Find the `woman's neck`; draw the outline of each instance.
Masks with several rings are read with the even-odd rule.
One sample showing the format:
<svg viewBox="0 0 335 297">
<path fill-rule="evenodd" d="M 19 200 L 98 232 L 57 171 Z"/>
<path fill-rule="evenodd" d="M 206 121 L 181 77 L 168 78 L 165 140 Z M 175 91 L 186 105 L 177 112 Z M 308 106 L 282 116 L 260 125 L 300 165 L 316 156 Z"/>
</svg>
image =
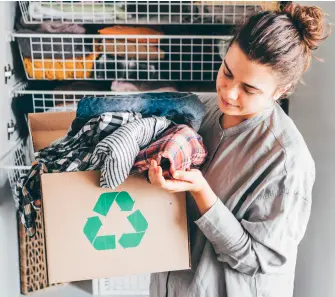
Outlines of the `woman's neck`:
<svg viewBox="0 0 335 297">
<path fill-rule="evenodd" d="M 228 114 L 223 114 L 223 116 L 221 118 L 221 125 L 222 129 L 227 129 L 235 126 L 241 123 L 242 121 L 242 119 L 240 117 L 227 115 Z"/>
<path fill-rule="evenodd" d="M 237 116 L 225 114 L 221 117 L 221 125 L 222 129 L 227 129 L 238 125 L 245 121 L 254 117 L 258 115 L 257 114 L 253 114 L 242 116 Z"/>
<path fill-rule="evenodd" d="M 264 112 L 272 110 L 275 106 L 275 102 L 271 101 L 269 101 L 269 105 L 267 107 L 260 111 L 255 113 L 244 115 L 233 115 L 223 114 L 222 118 L 221 116 L 220 124 L 223 130 L 224 129 L 228 129 L 238 125 L 245 121 L 253 118 L 258 116 Z"/>
</svg>

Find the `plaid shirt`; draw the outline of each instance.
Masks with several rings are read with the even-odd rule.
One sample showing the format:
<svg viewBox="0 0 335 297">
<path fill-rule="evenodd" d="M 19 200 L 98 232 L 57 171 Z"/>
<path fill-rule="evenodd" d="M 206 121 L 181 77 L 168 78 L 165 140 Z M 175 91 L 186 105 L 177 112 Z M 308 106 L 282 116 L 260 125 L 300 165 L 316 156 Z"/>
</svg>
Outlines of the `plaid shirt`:
<svg viewBox="0 0 335 297">
<path fill-rule="evenodd" d="M 148 170 L 150 165 L 151 160 L 156 160 L 162 167 L 164 177 L 171 177 L 174 170 L 185 170 L 202 165 L 207 157 L 207 151 L 203 144 L 201 136 L 197 134 L 194 130 L 186 125 L 176 125 L 164 132 L 158 140 L 150 145 L 148 148 L 144 149 L 138 154 L 133 167 L 132 174 Z"/>
<path fill-rule="evenodd" d="M 117 129 L 115 132 L 108 136 L 97 145 L 93 153 L 90 161 L 91 165 L 89 170 L 101 169 L 100 187 L 109 188 L 114 189 L 125 181 L 125 180 L 129 175 L 134 164 L 134 162 L 140 150 L 149 145 L 169 127 L 172 122 L 165 117 L 151 117 L 138 120 L 127 124 Z"/>
<path fill-rule="evenodd" d="M 93 118 L 88 121 L 84 120 L 78 118 L 74 120 L 70 129 L 65 137 L 39 152 L 35 153 L 36 163 L 34 163 L 30 171 L 18 179 L 14 193 L 15 206 L 17 206 L 21 220 L 27 230 L 29 236 L 33 236 L 35 233 L 36 210 L 40 208 L 40 201 L 41 197 L 40 186 L 40 174 L 49 173 L 84 171 L 88 169 L 90 159 L 95 148 L 98 143 L 121 126 L 142 118 L 141 114 L 130 112 L 110 112 Z"/>
</svg>

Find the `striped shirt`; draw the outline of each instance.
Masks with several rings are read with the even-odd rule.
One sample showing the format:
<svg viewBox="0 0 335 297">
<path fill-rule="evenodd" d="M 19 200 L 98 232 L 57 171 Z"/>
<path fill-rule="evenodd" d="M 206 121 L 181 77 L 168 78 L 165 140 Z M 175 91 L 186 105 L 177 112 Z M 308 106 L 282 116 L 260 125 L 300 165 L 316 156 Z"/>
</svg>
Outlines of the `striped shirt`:
<svg viewBox="0 0 335 297">
<path fill-rule="evenodd" d="M 123 126 L 107 137 L 98 144 L 95 149 L 90 160 L 90 170 L 99 169 L 101 170 L 101 178 L 100 183 L 101 187 L 114 189 L 124 181 L 128 177 L 136 157 L 142 148 L 150 144 L 158 136 L 168 128 L 171 123 L 172 122 L 164 117 L 152 117 L 138 120 Z"/>
</svg>

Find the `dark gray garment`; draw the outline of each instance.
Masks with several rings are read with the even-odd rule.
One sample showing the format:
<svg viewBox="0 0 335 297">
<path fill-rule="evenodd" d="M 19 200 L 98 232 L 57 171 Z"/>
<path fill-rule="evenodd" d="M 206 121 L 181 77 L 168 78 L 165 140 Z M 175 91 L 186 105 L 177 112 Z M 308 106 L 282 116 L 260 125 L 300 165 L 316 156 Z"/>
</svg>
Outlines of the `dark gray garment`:
<svg viewBox="0 0 335 297">
<path fill-rule="evenodd" d="M 158 68 L 157 63 L 150 63 L 143 61 L 136 61 L 136 59 L 127 59 L 114 56 L 116 55 L 106 54 L 102 54 L 95 62 L 95 67 L 96 77 L 102 79 L 113 79 L 126 80 L 124 79 L 133 80 L 143 80 L 158 79 Z"/>
<path fill-rule="evenodd" d="M 315 168 L 313 160 L 301 135 L 292 121 L 277 104 L 270 110 L 237 126 L 222 131 L 220 124 L 221 113 L 216 106 L 216 98 L 204 98 L 208 112 L 199 131 L 209 151 L 209 158 L 203 169 L 203 173 L 213 190 L 219 198 L 212 208 L 201 217 L 192 197 L 188 196 L 188 207 L 190 222 L 192 261 L 192 270 L 153 274 L 150 288 L 151 296 L 215 297 L 289 297 L 293 295 L 294 275 L 298 245 L 305 232 L 310 213 L 312 189 L 315 177 Z"/>
<path fill-rule="evenodd" d="M 32 32 L 39 33 L 57 33 L 62 34 L 60 33 L 79 34 L 83 34 L 87 33 L 85 28 L 82 24 L 70 23 L 64 23 L 61 21 L 45 21 L 41 23 L 25 23 L 23 18 L 22 15 L 20 19 L 15 25 L 15 29 L 18 30 L 28 29 Z"/>
<path fill-rule="evenodd" d="M 28 29 L 23 29 L 18 31 L 18 33 L 27 33 L 27 37 L 18 37 L 17 40 L 21 53 L 24 58 L 41 59 L 68 59 L 80 57 L 83 57 L 93 52 L 92 51 L 91 42 L 83 38 L 79 38 L 47 37 L 32 37 L 28 35 L 37 33 Z"/>
<path fill-rule="evenodd" d="M 75 38 L 69 37 L 63 38 L 59 37 L 31 37 L 30 34 L 52 33 L 77 34 L 81 34 L 85 33 L 85 28 L 80 24 L 64 24 L 59 21 L 52 22 L 48 21 L 41 24 L 25 24 L 21 16 L 20 21 L 16 23 L 16 27 L 17 33 L 26 33 L 28 37 L 18 37 L 17 41 L 19 45 L 21 53 L 24 58 L 42 59 L 70 59 L 76 57 L 83 57 L 92 52 L 92 43 L 83 38 Z"/>
</svg>

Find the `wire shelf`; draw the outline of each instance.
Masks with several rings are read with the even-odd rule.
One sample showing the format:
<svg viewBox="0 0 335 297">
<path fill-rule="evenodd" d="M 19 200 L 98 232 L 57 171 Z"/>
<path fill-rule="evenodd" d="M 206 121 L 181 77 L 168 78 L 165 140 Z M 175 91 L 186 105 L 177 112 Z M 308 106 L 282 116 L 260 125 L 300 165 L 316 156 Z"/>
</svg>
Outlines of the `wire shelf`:
<svg viewBox="0 0 335 297">
<path fill-rule="evenodd" d="M 269 9 L 273 10 L 277 8 L 279 2 L 273 1 L 168 1 L 151 1 L 147 0 L 145 1 L 19 1 L 20 8 L 25 23 L 41 23 L 48 20 L 55 21 L 60 21 L 64 23 L 91 23 L 104 24 L 108 23 L 119 24 L 226 24 L 233 25 L 244 20 L 247 15 L 264 9 Z"/>
<path fill-rule="evenodd" d="M 130 296 L 149 296 L 150 274 L 144 274 L 142 275 L 137 275 L 126 277 L 118 277 L 98 279 L 93 279 L 93 294 L 96 295 L 121 296 L 125 295 Z"/>
<path fill-rule="evenodd" d="M 7 170 L 7 174 L 11 189 L 13 191 L 17 181 L 20 176 L 28 172 L 30 168 L 32 157 L 31 150 L 31 146 L 28 140 L 27 145 L 23 140 L 19 140 L 13 147 L 4 157 L 0 167 Z"/>
<path fill-rule="evenodd" d="M 109 80 L 113 79 L 136 80 L 181 81 L 214 81 L 222 60 L 220 53 L 230 40 L 232 36 L 216 36 L 132 35 L 115 35 L 47 34 L 35 34 L 13 33 L 14 38 L 18 41 L 19 47 L 27 78 L 39 80 Z"/>
<path fill-rule="evenodd" d="M 33 112 L 54 112 L 71 111 L 75 111 L 77 107 L 79 100 L 85 96 L 105 97 L 108 96 L 131 94 L 141 93 L 143 92 L 123 92 L 101 91 L 69 91 L 55 90 L 51 91 L 41 90 L 18 90 L 14 92 L 15 96 L 30 95 L 32 99 L 33 105 Z M 214 92 L 193 92 L 199 96 L 216 96 Z"/>
</svg>

